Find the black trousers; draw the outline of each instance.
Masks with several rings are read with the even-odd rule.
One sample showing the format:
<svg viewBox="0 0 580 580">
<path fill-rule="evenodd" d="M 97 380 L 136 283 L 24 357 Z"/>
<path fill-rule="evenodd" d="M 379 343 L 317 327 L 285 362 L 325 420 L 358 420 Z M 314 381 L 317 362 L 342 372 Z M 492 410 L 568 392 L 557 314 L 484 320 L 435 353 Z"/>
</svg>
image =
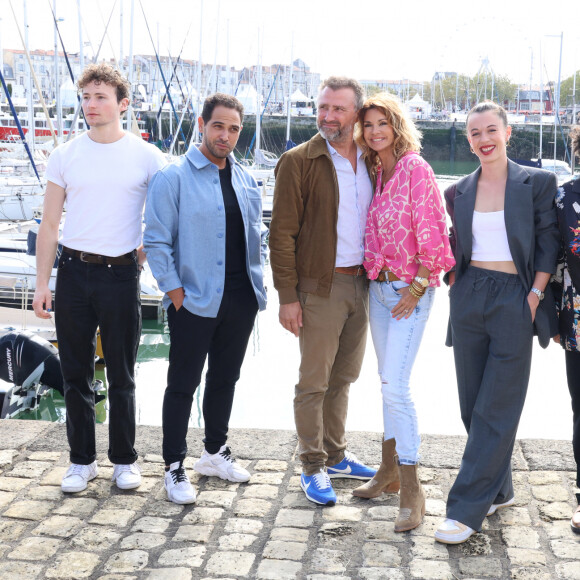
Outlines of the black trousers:
<svg viewBox="0 0 580 580">
<path fill-rule="evenodd" d="M 137 262 L 130 265 L 115 265 L 89 264 L 63 252 L 59 261 L 55 295 L 55 318 L 60 361 L 63 375 L 67 430 L 71 462 L 85 465 L 93 462 L 96 457 L 95 432 L 95 405 L 93 389 L 96 331 L 99 325 L 106 364 L 109 408 L 109 441 L 108 458 L 114 464 L 130 464 L 138 459 L 134 448 L 135 436 L 135 388 L 134 371 L 141 329 L 141 314 L 139 272 Z"/>
<path fill-rule="evenodd" d="M 580 351 L 570 351 L 566 350 L 565 355 L 567 378 L 568 387 L 571 397 L 573 416 L 573 448 L 574 456 L 577 467 L 576 485 L 580 487 Z"/>
<path fill-rule="evenodd" d="M 203 413 L 205 429 L 204 444 L 209 454 L 217 453 L 226 440 L 236 384 L 238 379 L 258 308 L 257 301 L 252 287 L 249 283 L 242 288 L 225 292 L 216 318 L 209 318 L 196 315 L 181 307 L 178 312 L 171 304 L 167 312 L 171 343 L 169 357 L 168 381 L 163 404 L 163 456 L 166 464 L 184 460 L 187 450 L 186 438 L 194 393 L 200 383 L 203 369 L 207 357 L 208 365 L 203 402 Z"/>
<path fill-rule="evenodd" d="M 459 472 L 449 494 L 447 504 L 447 516 L 479 531 L 490 505 L 503 503 L 514 496 L 511 469 L 511 458 L 517 430 L 527 391 L 531 365 L 533 326 L 527 298 L 528 291 L 523 287 L 517 275 L 485 270 L 470 266 L 467 271 L 453 286 L 450 293 L 450 317 L 461 414 L 468 437 Z"/>
</svg>

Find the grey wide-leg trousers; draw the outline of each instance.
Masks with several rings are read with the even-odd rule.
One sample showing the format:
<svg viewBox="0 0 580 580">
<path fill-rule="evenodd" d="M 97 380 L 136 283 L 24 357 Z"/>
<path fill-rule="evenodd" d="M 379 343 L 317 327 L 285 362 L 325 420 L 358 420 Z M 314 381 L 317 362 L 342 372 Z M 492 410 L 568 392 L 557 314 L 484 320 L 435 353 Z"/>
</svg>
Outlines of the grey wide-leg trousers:
<svg viewBox="0 0 580 580">
<path fill-rule="evenodd" d="M 470 266 L 450 289 L 450 315 L 453 345 L 462 420 L 469 435 L 457 478 L 450 491 L 447 504 L 447 516 L 479 531 L 490 505 L 503 503 L 514 496 L 511 472 L 511 458 L 517 430 L 527 391 L 531 363 L 533 328 L 527 297 L 528 293 L 517 275 L 486 270 Z"/>
</svg>

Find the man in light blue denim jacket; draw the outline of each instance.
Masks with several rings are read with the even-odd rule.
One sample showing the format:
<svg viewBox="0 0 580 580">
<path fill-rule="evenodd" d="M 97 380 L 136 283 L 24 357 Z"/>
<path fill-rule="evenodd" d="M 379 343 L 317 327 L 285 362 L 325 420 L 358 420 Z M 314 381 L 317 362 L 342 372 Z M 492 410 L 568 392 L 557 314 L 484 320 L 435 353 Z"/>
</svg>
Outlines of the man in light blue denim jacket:
<svg viewBox="0 0 580 580">
<path fill-rule="evenodd" d="M 257 311 L 266 308 L 266 293 L 263 281 L 263 268 L 267 250 L 266 229 L 262 222 L 261 195 L 254 179 L 235 159 L 232 153 L 242 128 L 243 106 L 235 97 L 218 93 L 206 99 L 199 122 L 200 131 L 203 135 L 201 146 L 192 145 L 185 155 L 156 174 L 149 187 L 145 216 L 144 246 L 151 269 L 165 297 L 171 344 L 169 356 L 168 382 L 163 403 L 163 456 L 166 464 L 165 485 L 170 501 L 182 504 L 195 502 L 195 492 L 182 465 L 187 452 L 186 437 L 194 392 L 199 384 L 206 357 L 208 365 L 203 403 L 205 451 L 193 467 L 200 473 L 236 482 L 246 482 L 251 475 L 235 461 L 226 442 L 235 388 Z"/>
</svg>

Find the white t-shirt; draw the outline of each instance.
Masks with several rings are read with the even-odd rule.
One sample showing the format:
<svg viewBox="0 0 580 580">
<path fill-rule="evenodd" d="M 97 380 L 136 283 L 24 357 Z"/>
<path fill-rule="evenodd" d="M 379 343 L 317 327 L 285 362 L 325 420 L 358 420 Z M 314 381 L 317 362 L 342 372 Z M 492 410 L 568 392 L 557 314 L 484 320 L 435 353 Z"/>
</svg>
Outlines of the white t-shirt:
<svg viewBox="0 0 580 580">
<path fill-rule="evenodd" d="M 56 148 L 49 158 L 46 173 L 47 180 L 65 189 L 66 195 L 66 218 L 60 243 L 69 248 L 113 257 L 125 254 L 140 246 L 142 237 L 142 215 L 148 184 L 155 172 L 166 164 L 165 156 L 156 147 L 129 133 L 116 142 L 104 144 L 92 141 L 87 132 Z"/>
</svg>

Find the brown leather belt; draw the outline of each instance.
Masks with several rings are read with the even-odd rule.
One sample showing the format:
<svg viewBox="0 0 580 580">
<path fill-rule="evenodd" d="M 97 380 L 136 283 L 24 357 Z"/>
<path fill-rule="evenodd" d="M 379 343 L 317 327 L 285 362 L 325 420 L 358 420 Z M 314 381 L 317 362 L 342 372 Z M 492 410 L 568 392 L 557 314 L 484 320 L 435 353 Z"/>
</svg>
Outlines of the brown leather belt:
<svg viewBox="0 0 580 580">
<path fill-rule="evenodd" d="M 63 251 L 68 254 L 81 260 L 82 262 L 94 264 L 115 265 L 130 265 L 135 264 L 136 251 L 133 251 L 118 257 L 111 257 L 72 249 L 63 246 Z"/>
<path fill-rule="evenodd" d="M 358 266 L 342 267 L 336 267 L 335 270 L 336 273 L 351 275 L 357 277 L 366 275 L 366 271 L 362 265 L 356 265 Z"/>
<path fill-rule="evenodd" d="M 390 271 L 382 270 L 379 274 L 376 279 L 376 281 L 380 282 L 384 282 L 388 280 L 389 282 L 400 281 L 400 278 Z"/>
</svg>

